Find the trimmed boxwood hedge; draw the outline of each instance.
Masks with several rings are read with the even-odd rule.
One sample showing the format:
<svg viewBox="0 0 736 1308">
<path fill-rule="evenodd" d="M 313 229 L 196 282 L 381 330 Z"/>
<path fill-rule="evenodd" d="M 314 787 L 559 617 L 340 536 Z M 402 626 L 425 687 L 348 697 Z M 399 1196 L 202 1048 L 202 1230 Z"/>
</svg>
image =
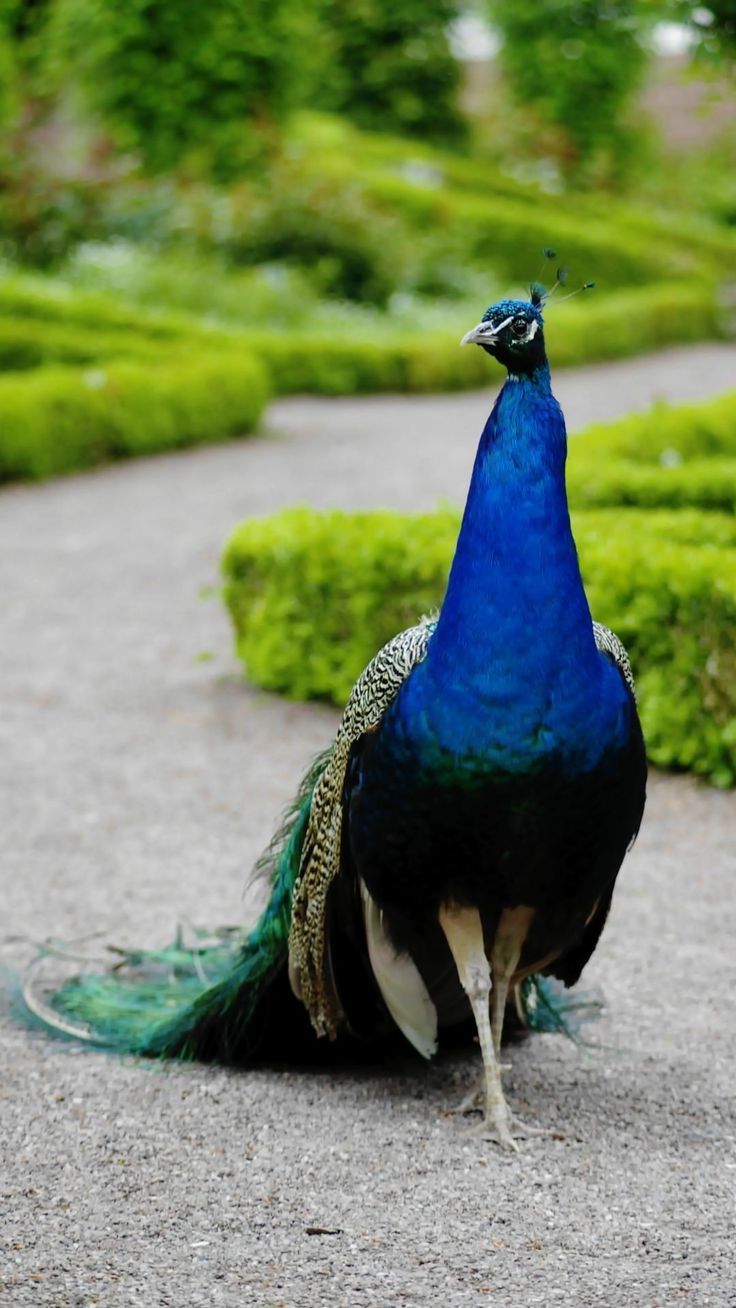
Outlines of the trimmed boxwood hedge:
<svg viewBox="0 0 736 1308">
<path fill-rule="evenodd" d="M 359 177 L 351 157 L 319 156 L 319 177 L 355 184 L 370 201 L 401 217 L 410 229 L 432 231 L 440 247 L 443 235 L 472 260 L 486 259 L 500 277 L 533 276 L 539 260 L 539 251 L 549 242 L 552 229 L 555 243 L 569 265 L 611 287 L 643 284 L 674 275 L 693 276 L 723 273 L 723 257 L 712 259 L 702 246 L 667 231 L 633 233 L 625 223 L 612 223 L 607 215 L 589 210 L 579 215 L 559 205 L 551 218 L 549 198 L 540 196 L 535 204 L 529 193 L 516 197 L 494 193 L 491 185 L 484 194 L 449 189 L 442 184 L 442 177 L 420 179 L 375 167 L 361 159 Z M 730 257 L 726 266 L 732 269 L 736 263 L 736 242 L 728 247 Z"/>
<path fill-rule="evenodd" d="M 36 284 L 0 280 L 0 369 L 19 369 L 52 362 L 89 362 L 122 356 L 135 358 L 198 349 L 206 353 L 244 350 L 259 355 L 271 373 L 274 390 L 280 394 L 304 392 L 347 394 L 394 390 L 408 392 L 453 390 L 490 384 L 502 376 L 481 350 L 458 348 L 459 327 L 453 335 L 423 332 L 401 333 L 387 320 L 385 328 L 367 337 L 365 328 L 344 327 L 335 333 L 218 327 L 186 315 L 155 314 L 120 304 L 100 295 L 67 296 L 58 290 L 45 296 Z M 550 355 L 555 366 L 568 366 L 629 355 L 675 343 L 726 336 L 728 325 L 713 285 L 680 282 L 635 289 L 550 308 L 546 330 Z"/>
<path fill-rule="evenodd" d="M 404 187 L 431 191 L 449 202 L 440 210 L 446 220 L 452 220 L 453 233 L 464 251 L 469 244 L 462 223 L 462 212 L 453 203 L 470 197 L 481 202 L 493 223 L 499 202 L 510 200 L 524 205 L 530 222 L 546 222 L 547 230 L 540 238 L 543 244 L 554 238 L 566 262 L 574 262 L 584 254 L 596 262 L 578 272 L 604 280 L 616 280 L 620 244 L 623 238 L 628 257 L 650 267 L 652 256 L 661 262 L 664 256 L 678 271 L 708 264 L 718 277 L 736 266 L 736 239 L 731 231 L 698 215 L 637 205 L 601 192 L 560 193 L 551 198 L 538 184 L 510 176 L 491 160 L 449 152 L 423 142 L 359 131 L 344 119 L 302 112 L 292 125 L 292 150 L 310 169 L 348 179 L 357 187 L 370 189 L 374 178 L 400 179 Z M 498 223 L 483 250 L 495 250 L 499 239 L 509 242 L 503 258 L 511 263 L 511 277 L 524 273 L 520 265 L 520 230 Z M 558 234 L 558 218 L 566 222 L 564 233 Z"/>
<path fill-rule="evenodd" d="M 704 403 L 674 407 L 658 405 L 646 414 L 628 417 L 608 426 L 596 425 L 571 442 L 568 466 L 568 489 L 571 503 L 580 507 L 631 505 L 654 508 L 692 506 L 733 512 L 736 505 L 736 391 Z"/>
<path fill-rule="evenodd" d="M 151 340 L 140 333 L 77 326 L 54 322 L 39 322 L 31 319 L 0 316 L 0 372 L 29 370 L 48 364 L 89 364 L 108 359 L 119 358 L 142 359 L 151 358 Z"/>
<path fill-rule="evenodd" d="M 499 383 L 502 373 L 481 349 L 459 349 L 457 337 L 419 332 L 404 337 L 387 331 L 383 338 L 366 340 L 348 333 L 337 339 L 314 335 L 248 331 L 242 333 L 251 348 L 262 357 L 270 369 L 276 393 L 283 394 L 308 391 L 326 394 L 347 394 L 393 390 L 405 392 L 447 391 Z M 622 292 L 549 311 L 546 332 L 549 352 L 555 366 L 570 366 L 622 357 L 671 344 L 724 337 L 727 326 L 713 287 L 681 283 Z"/>
<path fill-rule="evenodd" d="M 189 317 L 152 315 L 93 296 L 44 295 L 37 285 L 0 281 L 0 309 L 13 310 L 0 319 L 0 382 L 0 479 L 46 476 L 83 468 L 108 458 L 188 445 L 251 430 L 262 408 L 266 368 L 273 390 L 280 394 L 303 391 L 345 395 L 381 391 L 421 392 L 489 385 L 501 375 L 482 350 L 458 348 L 457 339 L 435 334 L 402 335 L 388 329 L 382 338 L 368 340 L 347 334 L 326 338 L 308 333 L 217 329 Z M 718 335 L 724 327 L 714 293 L 709 287 L 678 284 L 625 292 L 582 306 L 565 306 L 559 315 L 550 314 L 550 349 L 557 362 L 574 363 L 625 354 L 653 344 Z M 673 470 L 666 480 L 652 467 L 629 468 L 631 440 L 643 438 L 637 426 L 628 445 L 624 439 L 614 462 L 593 458 L 573 464 L 570 478 L 578 502 L 587 504 L 638 503 L 665 505 L 696 503 L 723 508 L 733 506 L 736 469 L 728 465 Z M 217 378 L 206 405 L 200 407 L 200 374 L 215 367 Z M 139 406 L 138 430 L 131 416 L 121 418 L 122 391 L 129 416 Z M 85 371 L 49 365 L 89 365 Z M 715 414 L 713 424 L 729 421 Z M 95 377 L 107 380 L 95 389 Z"/>
<path fill-rule="evenodd" d="M 440 603 L 459 523 L 459 514 L 447 508 L 432 514 L 316 512 L 300 507 L 238 526 L 224 553 L 225 597 L 235 625 L 237 650 L 255 683 L 294 698 L 324 698 L 342 705 L 358 673 L 386 639 Z M 651 759 L 661 766 L 693 770 L 724 786 L 736 782 L 736 525 L 730 517 L 694 511 L 673 512 L 607 511 L 577 513 L 574 523 L 584 577 L 594 615 L 617 631 L 630 650 L 638 685 L 642 718 Z"/>
<path fill-rule="evenodd" d="M 246 433 L 256 427 L 268 395 L 267 376 L 259 360 L 245 356 L 210 357 L 198 355 L 191 359 L 144 364 L 122 362 L 83 370 L 58 367 L 37 368 L 31 375 L 13 374 L 0 378 L 0 480 L 43 477 L 76 471 L 112 459 L 169 450 Z"/>
</svg>

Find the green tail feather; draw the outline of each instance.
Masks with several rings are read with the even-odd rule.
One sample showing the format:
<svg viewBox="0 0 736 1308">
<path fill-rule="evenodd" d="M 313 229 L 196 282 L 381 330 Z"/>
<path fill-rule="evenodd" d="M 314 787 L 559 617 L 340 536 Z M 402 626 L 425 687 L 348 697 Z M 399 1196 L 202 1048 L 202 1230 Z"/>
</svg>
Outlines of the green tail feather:
<svg viewBox="0 0 736 1308">
<path fill-rule="evenodd" d="M 107 973 L 79 975 L 62 986 L 46 1003 L 37 1001 L 28 984 L 23 988 L 27 1007 L 33 1016 L 51 1029 L 112 1050 L 165 1058 L 216 1058 L 222 1062 L 239 1061 L 247 1056 L 252 1042 L 250 1028 L 256 1007 L 287 958 L 291 902 L 310 810 L 312 792 L 329 756 L 319 756 L 302 783 L 296 800 L 266 853 L 256 866 L 255 874 L 271 879 L 271 896 L 258 922 L 247 938 L 237 931 L 225 930 L 207 938 L 201 933 L 192 948 L 186 948 L 179 933 L 171 946 L 161 950 L 119 951 L 120 961 Z M 40 954 L 62 953 L 50 947 Z"/>
<path fill-rule="evenodd" d="M 564 1034 L 578 1044 L 586 1044 L 580 1034 L 582 1025 L 600 1016 L 604 1005 L 601 998 L 589 993 L 570 991 L 558 980 L 538 974 L 534 974 L 525 978 L 518 987 L 519 1004 L 523 1021 L 528 1030 L 540 1033 Z"/>
</svg>

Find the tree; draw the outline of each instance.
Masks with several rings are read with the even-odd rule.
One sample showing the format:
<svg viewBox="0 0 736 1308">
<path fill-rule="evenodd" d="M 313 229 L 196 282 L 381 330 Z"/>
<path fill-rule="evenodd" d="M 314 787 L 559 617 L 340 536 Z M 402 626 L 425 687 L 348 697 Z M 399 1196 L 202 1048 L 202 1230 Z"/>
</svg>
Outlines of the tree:
<svg viewBox="0 0 736 1308">
<path fill-rule="evenodd" d="M 732 0 L 709 0 L 705 6 L 696 0 L 647 0 L 647 6 L 656 18 L 683 23 L 690 28 L 695 38 L 695 54 L 721 65 L 736 62 L 736 3 Z"/>
<path fill-rule="evenodd" d="M 580 180 L 594 172 L 615 173 L 631 146 L 631 136 L 624 117 L 643 72 L 647 56 L 640 38 L 643 10 L 637 0 L 549 0 L 542 6 L 535 0 L 487 0 L 490 19 L 504 39 L 499 58 L 514 100 L 533 111 L 541 128 L 550 124 L 557 134 L 562 169 Z"/>
<path fill-rule="evenodd" d="M 58 0 L 55 23 L 57 48 L 68 68 L 80 77 L 86 97 L 122 147 L 136 151 L 150 172 L 164 172 L 182 164 L 193 164 L 225 181 L 258 158 L 276 125 L 292 107 L 302 102 L 320 73 L 323 44 L 316 8 L 302 0 L 117 0 Z"/>
<path fill-rule="evenodd" d="M 335 59 L 321 98 L 325 106 L 343 112 L 363 128 L 427 137 L 436 141 L 457 141 L 464 133 L 464 121 L 457 106 L 460 68 L 450 49 L 448 27 L 460 10 L 460 0 L 332 0 L 325 12 L 325 22 L 335 49 Z"/>
</svg>

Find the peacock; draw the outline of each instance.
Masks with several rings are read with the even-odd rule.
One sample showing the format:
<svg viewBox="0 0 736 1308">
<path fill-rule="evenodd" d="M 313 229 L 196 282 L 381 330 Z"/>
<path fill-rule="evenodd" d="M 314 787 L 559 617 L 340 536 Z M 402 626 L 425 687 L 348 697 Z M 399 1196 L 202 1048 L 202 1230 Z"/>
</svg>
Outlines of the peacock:
<svg viewBox="0 0 736 1308">
<path fill-rule="evenodd" d="M 368 664 L 350 695 L 334 744 L 311 768 L 257 872 L 269 880 L 269 900 L 254 930 L 166 950 L 132 952 L 110 973 L 76 976 L 48 1000 L 26 985 L 26 1003 L 46 1024 L 92 1043 L 152 1057 L 212 1060 L 241 1066 L 264 1060 L 316 1062 L 322 1049 L 338 1055 L 361 1049 L 380 1056 L 408 1041 L 426 1060 L 447 1043 L 478 1038 L 482 1063 L 481 1130 L 510 1150 L 529 1129 L 515 1119 L 504 1095 L 500 1054 L 506 1014 L 532 1025 L 566 1025 L 563 989 L 577 982 L 604 929 L 619 868 L 639 829 L 645 803 L 646 761 L 629 660 L 617 636 L 591 619 L 572 534 L 565 489 L 566 433 L 563 414 L 552 393 L 544 336 L 545 292 L 535 283 L 528 298 L 495 302 L 460 343 L 478 345 L 505 367 L 508 375 L 483 429 L 444 600 L 439 612 L 391 639 Z"/>
</svg>

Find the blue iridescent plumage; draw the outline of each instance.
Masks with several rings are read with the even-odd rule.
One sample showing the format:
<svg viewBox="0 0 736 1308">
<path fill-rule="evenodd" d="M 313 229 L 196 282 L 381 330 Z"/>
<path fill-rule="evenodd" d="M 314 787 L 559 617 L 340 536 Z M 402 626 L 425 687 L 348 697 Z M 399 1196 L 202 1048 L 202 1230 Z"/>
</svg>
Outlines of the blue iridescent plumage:
<svg viewBox="0 0 736 1308">
<path fill-rule="evenodd" d="M 398 706 L 408 721 L 422 723 L 449 750 L 458 753 L 477 746 L 491 763 L 522 769 L 545 752 L 563 750 L 593 760 L 605 741 L 624 727 L 619 718 L 627 701 L 626 690 L 613 664 L 597 650 L 571 529 L 564 484 L 566 441 L 563 415 L 550 390 L 549 368 L 544 364 L 531 375 L 507 381 L 483 430 L 447 592 L 427 658 L 404 688 Z M 503 302 L 502 312 L 508 311 L 514 302 Z"/>
</svg>

